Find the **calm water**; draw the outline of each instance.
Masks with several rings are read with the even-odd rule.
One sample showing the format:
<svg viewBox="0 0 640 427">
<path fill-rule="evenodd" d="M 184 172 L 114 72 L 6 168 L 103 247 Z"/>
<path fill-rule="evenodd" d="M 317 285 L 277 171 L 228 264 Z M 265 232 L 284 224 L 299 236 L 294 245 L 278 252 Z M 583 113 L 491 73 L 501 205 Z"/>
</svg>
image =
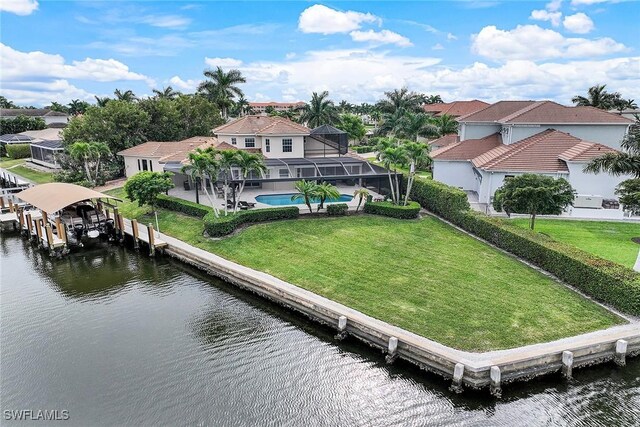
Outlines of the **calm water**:
<svg viewBox="0 0 640 427">
<path fill-rule="evenodd" d="M 168 259 L 153 259 L 117 248 L 54 260 L 36 251 L 18 237 L 0 237 L 1 269 L 0 409 L 68 409 L 70 421 L 55 425 L 276 425 L 308 426 L 395 425 L 598 425 L 615 426 L 640 425 L 640 359 L 632 360 L 624 370 L 609 366 L 578 371 L 570 385 L 555 377 L 505 388 L 502 400 L 494 400 L 485 393 L 451 394 L 447 382 L 401 363 L 388 367 L 381 354 L 349 340 L 338 344 L 331 338 L 334 333 Z M 24 422 L 13 424 L 2 419 L 0 425 L 30 425 Z"/>
<path fill-rule="evenodd" d="M 257 202 L 275 206 L 294 205 L 299 205 L 304 204 L 304 200 L 300 199 L 293 201 L 292 202 L 291 197 L 297 193 L 290 193 L 286 194 L 280 194 L 260 195 L 255 198 Z M 341 194 L 339 198 L 329 198 L 325 200 L 325 203 L 347 202 L 352 200 L 354 196 L 343 194 Z M 313 198 L 309 201 L 314 204 L 320 203 L 320 199 Z"/>
</svg>

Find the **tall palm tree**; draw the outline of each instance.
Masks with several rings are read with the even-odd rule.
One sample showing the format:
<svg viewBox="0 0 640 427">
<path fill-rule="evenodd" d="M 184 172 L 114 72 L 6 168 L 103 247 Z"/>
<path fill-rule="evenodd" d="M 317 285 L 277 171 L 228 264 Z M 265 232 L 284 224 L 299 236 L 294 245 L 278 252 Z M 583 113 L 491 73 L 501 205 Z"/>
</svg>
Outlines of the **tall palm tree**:
<svg viewBox="0 0 640 427">
<path fill-rule="evenodd" d="M 98 107 L 105 107 L 106 105 L 110 100 L 110 98 L 106 97 L 102 97 L 94 96 L 96 100 L 96 103 Z"/>
<path fill-rule="evenodd" d="M 418 112 L 421 111 L 421 105 L 422 97 L 418 94 L 409 90 L 405 87 L 384 93 L 386 98 L 378 102 L 377 107 L 384 113 L 391 114 L 399 110 Z"/>
<path fill-rule="evenodd" d="M 339 114 L 332 101 L 328 99 L 329 94 L 328 91 L 324 91 L 319 94 L 315 92 L 312 93 L 312 97 L 310 102 L 306 104 L 299 119 L 310 127 L 313 128 L 326 124 L 330 125 L 339 121 Z"/>
<path fill-rule="evenodd" d="M 417 165 L 423 163 L 429 159 L 428 153 L 430 148 L 426 144 L 411 142 L 404 145 L 404 147 L 410 166 L 406 192 L 404 200 L 404 204 L 406 207 L 415 177 Z"/>
<path fill-rule="evenodd" d="M 233 169 L 238 163 L 238 155 L 241 150 L 223 150 L 217 152 L 217 159 L 220 167 L 220 171 L 223 179 L 223 186 L 225 202 L 224 206 L 225 216 L 228 215 L 228 197 L 230 185 L 229 186 L 229 181 L 233 179 Z"/>
<path fill-rule="evenodd" d="M 225 72 L 223 68 L 219 66 L 214 70 L 205 70 L 203 74 L 207 79 L 199 85 L 198 92 L 202 94 L 218 106 L 225 120 L 228 116 L 228 110 L 233 104 L 234 97 L 240 97 L 244 95 L 243 92 L 237 85 L 242 83 L 246 83 L 246 79 L 242 75 L 241 71 L 234 69 Z"/>
<path fill-rule="evenodd" d="M 327 199 L 339 199 L 340 193 L 336 186 L 326 182 L 324 182 L 315 186 L 315 195 L 319 198 L 320 202 L 317 209 L 319 211 L 324 208 L 324 204 Z"/>
<path fill-rule="evenodd" d="M 436 104 L 443 103 L 443 101 L 440 95 L 429 95 L 431 96 L 426 96 L 425 101 L 426 104 Z"/>
<path fill-rule="evenodd" d="M 161 99 L 173 99 L 180 94 L 172 88 L 172 86 L 169 86 L 160 90 L 156 89 L 153 89 L 153 93 L 154 93 L 156 98 Z"/>
<path fill-rule="evenodd" d="M 405 138 L 416 142 L 420 136 L 433 136 L 438 134 L 438 130 L 435 125 L 431 121 L 431 117 L 424 113 L 417 113 L 407 112 L 399 119 L 398 126 L 399 134 Z"/>
<path fill-rule="evenodd" d="M 88 102 L 79 100 L 80 99 L 73 99 L 68 105 L 68 110 L 69 114 L 74 115 L 76 115 L 83 114 L 89 106 L 90 106 Z"/>
<path fill-rule="evenodd" d="M 626 175 L 626 174 L 633 175 L 636 179 L 640 179 L 640 118 L 636 118 L 636 124 L 632 125 L 630 130 L 621 143 L 621 147 L 625 152 L 608 153 L 593 159 L 585 166 L 584 171 L 597 174 L 601 172 L 607 172 L 615 176 Z"/>
<path fill-rule="evenodd" d="M 397 146 L 393 147 L 389 147 L 379 153 L 379 157 L 388 173 L 389 183 L 390 183 L 392 200 L 394 204 L 399 204 L 400 194 L 400 187 L 397 172 L 397 167 L 407 164 L 407 154 L 405 148 L 402 146 Z M 391 172 L 394 172 L 395 182 L 392 178 Z"/>
<path fill-rule="evenodd" d="M 589 88 L 587 97 L 581 96 L 576 96 L 572 98 L 572 102 L 577 106 L 589 106 L 605 110 L 609 110 L 616 107 L 621 99 L 621 96 L 618 92 L 610 93 L 606 91 L 606 84 L 601 85 L 597 85 Z"/>
<path fill-rule="evenodd" d="M 303 200 L 306 205 L 312 214 L 313 212 L 311 205 L 311 201 L 316 195 L 316 190 L 317 184 L 312 181 L 300 180 L 295 183 L 295 188 L 297 193 L 291 196 L 291 201 Z"/>
<path fill-rule="evenodd" d="M 102 159 L 110 155 L 111 153 L 107 145 L 103 143 L 95 142 L 86 142 L 78 141 L 68 146 L 67 149 L 70 157 L 75 160 L 83 163 L 88 182 L 91 186 L 95 186 L 98 178 Z"/>
<path fill-rule="evenodd" d="M 443 136 L 449 134 L 458 133 L 458 123 L 454 117 L 450 115 L 444 114 L 443 115 L 432 118 L 431 124 L 435 127 L 436 131 L 436 136 Z"/>
<path fill-rule="evenodd" d="M 218 172 L 220 168 L 218 163 L 214 157 L 212 152 L 205 151 L 199 148 L 198 148 L 193 152 L 189 152 L 187 157 L 188 161 L 188 164 L 182 167 L 183 173 L 187 173 L 195 183 L 196 186 L 198 181 L 202 182 L 205 195 L 214 211 L 215 218 L 219 217 L 219 211 L 214 202 L 207 188 L 206 182 L 208 177 L 211 186 L 213 187 L 213 183 L 217 180 Z"/>
<path fill-rule="evenodd" d="M 235 108 L 238 113 L 238 115 L 242 116 L 247 115 L 252 113 L 252 109 L 249 104 L 249 101 L 243 96 L 245 95 L 241 95 L 235 105 Z"/>
<path fill-rule="evenodd" d="M 127 90 L 123 92 L 119 89 L 114 90 L 114 94 L 118 100 L 128 102 L 133 102 L 137 100 L 139 98 L 137 98 L 132 90 Z"/>
<path fill-rule="evenodd" d="M 354 197 L 358 197 L 358 204 L 356 208 L 356 213 L 358 212 L 364 198 L 366 200 L 369 195 L 370 195 L 369 191 L 365 188 L 361 188 L 354 191 Z"/>
<path fill-rule="evenodd" d="M 49 107 L 46 107 L 52 111 L 66 113 L 68 112 L 68 108 L 65 106 L 57 102 L 53 101 Z"/>
<path fill-rule="evenodd" d="M 379 135 L 388 135 L 393 136 L 401 132 L 402 127 L 404 118 L 406 111 L 401 109 L 398 109 L 391 113 L 386 113 L 382 115 L 382 120 L 378 128 L 376 133 Z"/>
<path fill-rule="evenodd" d="M 250 153 L 245 151 L 240 150 L 236 152 L 235 165 L 240 171 L 241 182 L 238 188 L 237 195 L 235 202 L 234 211 L 237 212 L 240 196 L 244 190 L 247 178 L 253 172 L 257 173 L 262 176 L 264 175 L 267 169 L 262 155 Z"/>
<path fill-rule="evenodd" d="M 338 103 L 338 108 L 341 114 L 342 113 L 347 113 L 352 111 L 353 107 L 349 102 L 345 100 L 341 100 L 339 104 Z"/>
</svg>

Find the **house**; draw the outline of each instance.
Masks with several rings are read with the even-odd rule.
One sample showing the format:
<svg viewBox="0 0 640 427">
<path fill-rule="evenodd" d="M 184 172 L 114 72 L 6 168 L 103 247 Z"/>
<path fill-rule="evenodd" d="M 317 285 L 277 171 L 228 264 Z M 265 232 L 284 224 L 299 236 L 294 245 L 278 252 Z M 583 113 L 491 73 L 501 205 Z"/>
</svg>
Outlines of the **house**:
<svg viewBox="0 0 640 427">
<path fill-rule="evenodd" d="M 29 144 L 31 152 L 31 162 L 53 169 L 60 169 L 58 157 L 64 150 L 61 138 L 61 129 L 57 128 L 48 128 L 40 130 L 27 131 L 17 134 L 7 134 L 0 136 L 0 144 L 4 152 L 7 145 L 18 144 Z"/>
<path fill-rule="evenodd" d="M 67 125 L 69 118 L 68 114 L 47 109 L 4 109 L 0 109 L 0 118 L 5 119 L 13 119 L 19 116 L 24 116 L 32 118 L 42 118 L 47 126 L 53 124 L 62 124 Z"/>
<path fill-rule="evenodd" d="M 267 108 L 271 107 L 274 111 L 279 112 L 290 110 L 293 110 L 304 107 L 307 104 L 304 102 L 249 102 L 249 106 L 253 114 L 260 115 L 267 115 Z"/>
<path fill-rule="evenodd" d="M 476 112 L 459 118 L 460 126 L 457 140 L 451 137 L 432 153 L 434 179 L 465 190 L 481 204 L 490 204 L 496 190 L 510 177 L 525 173 L 536 173 L 567 179 L 578 193 L 576 207 L 580 205 L 583 196 L 603 198 L 615 198 L 615 187 L 623 180 L 630 177 L 583 173 L 583 168 L 592 158 L 620 150 L 620 144 L 632 121 L 615 114 L 589 107 L 568 107 L 549 101 L 501 101 Z"/>
<path fill-rule="evenodd" d="M 473 113 L 489 106 L 491 104 L 478 100 L 472 100 L 468 101 L 456 101 L 449 103 L 445 103 L 427 104 L 423 105 L 423 110 L 427 113 L 437 116 L 447 115 L 455 117 L 459 117 Z"/>
</svg>

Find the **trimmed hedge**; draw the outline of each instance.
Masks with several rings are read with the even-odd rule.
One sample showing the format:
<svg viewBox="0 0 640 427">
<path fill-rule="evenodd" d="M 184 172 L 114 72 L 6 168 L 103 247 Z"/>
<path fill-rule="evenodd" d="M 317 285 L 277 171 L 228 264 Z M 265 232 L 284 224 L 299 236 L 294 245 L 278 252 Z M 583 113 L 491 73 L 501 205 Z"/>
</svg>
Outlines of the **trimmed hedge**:
<svg viewBox="0 0 640 427">
<path fill-rule="evenodd" d="M 207 214 L 212 211 L 212 208 L 210 207 L 167 195 L 162 194 L 157 197 L 158 207 L 174 211 L 180 212 L 187 215 L 202 218 Z"/>
<path fill-rule="evenodd" d="M 640 315 L 640 274 L 626 267 L 583 251 L 571 245 L 556 241 L 542 234 L 518 227 L 501 218 L 490 217 L 478 212 L 471 211 L 465 193 L 458 189 L 433 181 L 416 179 L 413 185 L 411 197 L 424 207 L 465 230 L 551 273 L 560 279 L 600 301 L 633 315 Z"/>
<path fill-rule="evenodd" d="M 399 219 L 413 219 L 417 217 L 421 207 L 419 203 L 412 201 L 410 201 L 407 206 L 402 206 L 396 205 L 390 202 L 367 202 L 364 206 L 364 213 L 386 216 Z"/>
<path fill-rule="evenodd" d="M 327 212 L 329 216 L 343 216 L 347 214 L 348 209 L 348 205 L 344 203 L 340 203 L 336 204 L 328 204 L 327 207 Z"/>
<path fill-rule="evenodd" d="M 367 153 L 373 151 L 375 146 L 369 145 L 361 145 L 359 146 L 353 146 L 350 148 L 354 149 L 352 150 L 359 154 L 363 153 Z"/>
<path fill-rule="evenodd" d="M 19 159 L 32 157 L 31 156 L 30 144 L 6 144 L 6 151 L 8 156 L 13 159 Z"/>
<path fill-rule="evenodd" d="M 246 223 L 252 223 L 277 220 L 298 218 L 299 214 L 299 209 L 293 205 L 289 207 L 281 207 L 241 211 L 227 216 L 222 215 L 216 219 L 212 211 L 206 214 L 204 218 L 204 228 L 208 235 L 212 237 L 219 237 L 230 234 L 238 227 Z"/>
</svg>

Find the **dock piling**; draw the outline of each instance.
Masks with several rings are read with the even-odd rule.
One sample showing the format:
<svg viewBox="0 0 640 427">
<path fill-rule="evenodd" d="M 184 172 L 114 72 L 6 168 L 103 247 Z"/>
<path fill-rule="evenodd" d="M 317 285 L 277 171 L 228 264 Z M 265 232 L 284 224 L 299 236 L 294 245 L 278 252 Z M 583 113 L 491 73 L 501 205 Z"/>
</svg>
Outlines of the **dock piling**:
<svg viewBox="0 0 640 427">
<path fill-rule="evenodd" d="M 334 338 L 338 340 L 342 340 L 347 337 L 346 336 L 347 334 L 346 330 L 347 324 L 347 317 L 345 316 L 339 316 L 338 321 L 338 334 Z"/>
<path fill-rule="evenodd" d="M 501 397 L 501 369 L 497 366 L 492 366 L 490 369 L 490 392 L 493 396 L 497 397 Z"/>
<path fill-rule="evenodd" d="M 388 342 L 387 355 L 385 359 L 388 364 L 393 363 L 397 357 L 398 338 L 394 336 L 391 336 Z"/>
<path fill-rule="evenodd" d="M 456 363 L 454 368 L 453 377 L 453 381 L 452 386 L 449 388 L 456 393 L 461 393 L 463 390 L 463 380 L 465 365 L 461 363 Z"/>
<path fill-rule="evenodd" d="M 563 376 L 567 379 L 571 379 L 572 377 L 572 371 L 574 360 L 573 353 L 569 351 L 563 351 L 562 354 L 562 372 Z"/>
<path fill-rule="evenodd" d="M 153 224 L 149 223 L 147 228 L 148 234 L 149 243 L 150 251 L 150 256 L 154 256 L 155 254 L 155 238 Z"/>
<path fill-rule="evenodd" d="M 53 256 L 55 252 L 53 242 L 53 235 L 51 225 L 47 223 L 45 226 L 46 238 L 48 249 L 51 256 Z"/>
<path fill-rule="evenodd" d="M 139 248 L 139 236 L 138 223 L 136 219 L 132 219 L 131 222 L 133 237 L 134 248 L 137 249 Z"/>
<path fill-rule="evenodd" d="M 626 366 L 626 356 L 628 345 L 628 341 L 620 339 L 616 343 L 614 361 L 619 366 Z"/>
</svg>

